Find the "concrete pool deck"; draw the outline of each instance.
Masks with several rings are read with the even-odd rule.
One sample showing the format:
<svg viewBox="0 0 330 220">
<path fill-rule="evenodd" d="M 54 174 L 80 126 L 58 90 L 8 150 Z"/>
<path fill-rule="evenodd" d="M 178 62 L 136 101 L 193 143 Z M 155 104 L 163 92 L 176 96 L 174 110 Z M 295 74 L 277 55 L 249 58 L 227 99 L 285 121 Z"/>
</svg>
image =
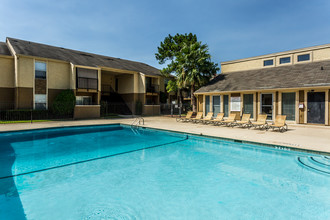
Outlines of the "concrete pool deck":
<svg viewBox="0 0 330 220">
<path fill-rule="evenodd" d="M 160 116 L 156 116 L 154 117 L 145 117 L 145 127 L 169 130 L 174 131 L 185 132 L 194 134 L 203 135 L 247 141 L 257 142 L 266 144 L 279 145 L 292 148 L 297 148 L 307 150 L 317 151 L 330 153 L 330 126 L 300 125 L 289 124 L 289 131 L 282 133 L 270 130 L 266 131 L 262 130 L 244 128 L 207 125 L 188 123 L 178 123 L 175 118 Z M 118 119 L 103 119 L 87 120 L 65 121 L 58 121 L 30 123 L 4 124 L 0 124 L 0 132 L 22 130 L 46 128 L 72 126 L 91 125 L 120 123 L 130 125 L 134 120 L 134 118 L 120 118 Z"/>
</svg>

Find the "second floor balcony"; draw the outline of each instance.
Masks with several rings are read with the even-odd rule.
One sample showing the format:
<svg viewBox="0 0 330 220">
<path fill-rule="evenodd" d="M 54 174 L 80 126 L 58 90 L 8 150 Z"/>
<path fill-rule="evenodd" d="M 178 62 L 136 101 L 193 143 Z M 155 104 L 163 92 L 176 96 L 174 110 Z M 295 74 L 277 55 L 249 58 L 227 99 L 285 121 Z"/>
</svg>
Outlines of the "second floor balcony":
<svg viewBox="0 0 330 220">
<path fill-rule="evenodd" d="M 153 84 L 151 85 L 147 85 L 146 88 L 146 93 L 159 93 L 159 85 Z"/>
<path fill-rule="evenodd" d="M 78 77 L 77 80 L 77 89 L 87 89 L 98 90 L 98 79 L 88 78 L 82 77 Z"/>
</svg>

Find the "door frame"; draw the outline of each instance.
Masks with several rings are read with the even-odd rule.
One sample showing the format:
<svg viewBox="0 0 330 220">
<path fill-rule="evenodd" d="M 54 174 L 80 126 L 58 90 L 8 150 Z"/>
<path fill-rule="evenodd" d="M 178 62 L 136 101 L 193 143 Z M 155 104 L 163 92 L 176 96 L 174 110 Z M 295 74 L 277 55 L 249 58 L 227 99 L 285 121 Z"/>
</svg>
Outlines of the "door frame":
<svg viewBox="0 0 330 220">
<path fill-rule="evenodd" d="M 263 93 L 261 92 L 259 97 L 259 101 L 260 105 L 259 114 L 263 113 L 262 112 L 262 95 L 265 94 L 271 94 L 272 96 L 272 118 L 271 120 L 267 120 L 267 121 L 271 121 L 274 120 L 275 110 L 274 97 L 275 93 L 270 92 L 266 93 L 268 92 Z"/>
<path fill-rule="evenodd" d="M 312 89 L 307 90 L 304 90 L 304 106 L 306 114 L 305 112 L 304 117 L 304 124 L 309 124 L 311 123 L 307 123 L 307 107 L 308 101 L 307 103 L 308 97 L 308 92 L 311 92 L 313 90 L 315 92 L 325 92 L 325 124 L 323 125 L 329 125 L 329 116 L 330 118 L 329 111 L 329 89 Z M 319 124 L 317 125 L 321 125 L 323 124 Z"/>
<path fill-rule="evenodd" d="M 252 101 L 253 113 L 253 117 L 250 118 L 255 119 L 256 119 L 256 105 L 255 107 L 256 96 L 257 94 L 253 92 L 248 92 L 250 93 L 242 93 L 241 96 L 241 103 L 242 101 L 241 106 L 242 106 L 241 111 L 241 116 L 244 112 L 244 95 L 252 95 L 253 97 Z"/>
</svg>

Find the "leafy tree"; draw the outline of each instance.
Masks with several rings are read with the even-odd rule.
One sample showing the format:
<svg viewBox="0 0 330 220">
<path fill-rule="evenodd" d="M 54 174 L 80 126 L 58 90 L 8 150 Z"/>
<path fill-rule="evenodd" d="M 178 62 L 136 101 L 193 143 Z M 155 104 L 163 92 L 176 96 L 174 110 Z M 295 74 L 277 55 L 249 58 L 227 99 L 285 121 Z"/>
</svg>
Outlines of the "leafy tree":
<svg viewBox="0 0 330 220">
<path fill-rule="evenodd" d="M 207 45 L 197 41 L 197 35 L 190 33 L 188 34 L 177 34 L 174 36 L 169 35 L 160 43 L 160 47 L 158 47 L 158 51 L 155 55 L 160 64 L 164 64 L 170 60 L 169 64 L 160 72 L 167 78 L 170 74 L 175 74 L 177 78 L 176 77 L 176 82 L 179 93 L 182 88 L 191 88 L 193 111 L 197 109 L 195 96 L 193 94 L 195 90 L 207 83 L 212 76 L 216 74 L 219 69 L 216 63 L 211 62 L 211 57 L 209 53 Z"/>
<path fill-rule="evenodd" d="M 55 99 L 52 105 L 52 110 L 56 115 L 60 115 L 60 116 L 72 114 L 74 110 L 75 104 L 76 99 L 73 91 L 71 90 L 65 90 L 61 92 L 55 97 Z"/>
<path fill-rule="evenodd" d="M 178 86 L 176 81 L 174 80 L 169 80 L 167 85 L 166 88 L 167 92 L 175 92 L 175 94 L 178 90 Z"/>
<path fill-rule="evenodd" d="M 195 43 L 190 45 L 184 43 L 180 53 L 177 56 L 178 67 L 183 70 L 179 76 L 179 82 L 181 78 L 184 87 L 186 85 L 190 86 L 193 111 L 197 111 L 196 97 L 193 95 L 196 89 L 204 85 L 209 81 L 212 76 L 214 76 L 219 69 L 216 63 L 211 62 L 211 56 L 209 53 L 207 45 L 200 42 Z"/>
</svg>

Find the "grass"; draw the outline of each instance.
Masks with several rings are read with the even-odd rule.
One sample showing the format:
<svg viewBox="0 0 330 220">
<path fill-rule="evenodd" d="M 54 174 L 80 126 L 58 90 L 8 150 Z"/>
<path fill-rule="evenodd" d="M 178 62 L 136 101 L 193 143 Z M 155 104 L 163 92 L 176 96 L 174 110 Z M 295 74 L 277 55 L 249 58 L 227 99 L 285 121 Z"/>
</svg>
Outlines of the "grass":
<svg viewBox="0 0 330 220">
<path fill-rule="evenodd" d="M 20 120 L 18 121 L 0 121 L 0 124 L 5 124 L 20 123 L 31 123 L 31 120 Z M 32 120 L 32 123 L 37 122 L 44 122 L 53 121 L 51 120 Z"/>
<path fill-rule="evenodd" d="M 31 120 L 25 120 L 9 121 L 1 121 L 0 119 L 0 124 L 7 124 L 24 123 L 31 123 Z M 107 119 L 121 118 L 123 118 L 116 114 L 109 114 L 106 116 L 104 116 L 100 118 Z M 51 120 L 49 119 L 45 119 L 47 120 L 32 120 L 32 123 L 39 122 L 44 122 L 55 121 L 59 121 L 59 119 L 55 119 Z M 63 120 L 65 120 L 64 118 Z"/>
</svg>

